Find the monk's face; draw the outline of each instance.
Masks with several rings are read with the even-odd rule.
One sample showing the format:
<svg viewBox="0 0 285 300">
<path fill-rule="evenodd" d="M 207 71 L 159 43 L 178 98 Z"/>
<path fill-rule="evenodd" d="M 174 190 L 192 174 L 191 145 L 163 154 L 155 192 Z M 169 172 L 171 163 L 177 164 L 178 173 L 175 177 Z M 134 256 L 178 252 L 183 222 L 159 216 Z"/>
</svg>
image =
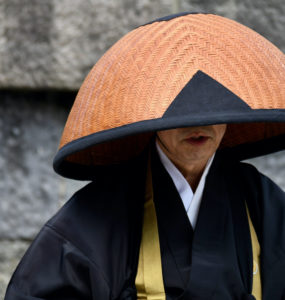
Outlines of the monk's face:
<svg viewBox="0 0 285 300">
<path fill-rule="evenodd" d="M 226 130 L 226 124 L 222 124 L 218 125 L 214 125 L 194 127 L 180 128 L 168 130 L 161 131 L 157 132 L 158 141 L 162 149 L 169 158 L 175 163 L 181 166 L 184 164 L 194 164 L 200 162 L 201 164 L 206 163 L 218 148 Z"/>
</svg>

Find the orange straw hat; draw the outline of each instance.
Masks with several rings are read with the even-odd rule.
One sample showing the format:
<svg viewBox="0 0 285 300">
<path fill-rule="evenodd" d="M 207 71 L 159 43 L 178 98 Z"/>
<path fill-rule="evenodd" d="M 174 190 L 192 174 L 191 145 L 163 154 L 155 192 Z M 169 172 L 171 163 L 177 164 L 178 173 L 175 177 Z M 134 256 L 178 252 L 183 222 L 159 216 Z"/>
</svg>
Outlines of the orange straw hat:
<svg viewBox="0 0 285 300">
<path fill-rule="evenodd" d="M 89 179 L 94 166 L 114 164 L 128 159 L 140 153 L 146 146 L 154 133 L 159 130 L 181 127 L 228 123 L 228 128 L 220 148 L 239 159 L 243 159 L 285 149 L 285 55 L 267 40 L 252 30 L 232 20 L 212 14 L 185 13 L 159 19 L 135 29 L 127 34 L 108 50 L 92 69 L 81 86 L 67 121 L 62 137 L 59 149 L 54 161 L 54 169 L 63 176 L 80 179 Z"/>
</svg>

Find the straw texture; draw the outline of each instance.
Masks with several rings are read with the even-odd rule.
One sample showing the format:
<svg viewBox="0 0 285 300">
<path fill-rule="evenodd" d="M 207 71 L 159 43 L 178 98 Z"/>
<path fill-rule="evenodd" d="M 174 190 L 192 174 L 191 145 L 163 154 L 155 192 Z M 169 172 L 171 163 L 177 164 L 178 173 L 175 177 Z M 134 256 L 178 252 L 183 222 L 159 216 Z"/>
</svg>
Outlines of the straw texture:
<svg viewBox="0 0 285 300">
<path fill-rule="evenodd" d="M 219 16 L 208 14 L 190 14 L 174 18 L 168 21 L 161 21 L 142 26 L 130 32 L 115 44 L 97 63 L 90 72 L 81 87 L 66 124 L 60 144 L 60 149 L 66 145 L 83 137 L 139 122 L 162 118 L 167 109 L 183 88 L 197 72 L 201 71 L 221 84 L 245 102 L 251 109 L 256 110 L 278 109 L 284 112 L 285 106 L 285 55 L 268 41 L 252 30 L 234 21 Z M 266 125 L 262 123 L 243 130 L 232 126 L 225 138 L 223 145 L 232 147 L 240 143 L 250 142 L 285 133 L 284 124 Z M 100 161 L 100 157 L 106 155 L 114 156 L 113 152 L 106 154 L 112 146 L 108 143 L 99 147 L 93 146 L 88 150 L 84 150 L 84 155 L 73 154 L 65 158 L 70 161 L 87 164 L 103 164 L 109 161 L 108 156 Z M 129 138 L 131 144 L 139 142 L 142 146 L 137 147 L 138 153 L 148 139 L 150 134 L 145 134 L 142 143 L 136 138 Z M 119 154 L 120 148 L 120 142 L 115 142 L 117 161 L 123 154 L 129 155 L 124 147 L 123 153 Z"/>
</svg>

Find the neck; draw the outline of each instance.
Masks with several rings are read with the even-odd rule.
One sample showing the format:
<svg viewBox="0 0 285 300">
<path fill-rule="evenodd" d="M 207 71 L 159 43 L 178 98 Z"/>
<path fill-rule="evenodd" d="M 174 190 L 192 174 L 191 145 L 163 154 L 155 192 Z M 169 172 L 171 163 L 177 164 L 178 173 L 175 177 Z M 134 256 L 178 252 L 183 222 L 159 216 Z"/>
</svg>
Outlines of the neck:
<svg viewBox="0 0 285 300">
<path fill-rule="evenodd" d="M 195 192 L 196 190 L 204 170 L 207 163 L 207 161 L 199 162 L 193 163 L 195 164 L 183 165 L 178 162 L 180 161 L 175 161 L 170 158 L 170 159 L 177 168 L 182 174 L 185 178 L 191 187 L 192 191 Z"/>
<path fill-rule="evenodd" d="M 171 161 L 181 173 L 187 181 L 189 184 L 193 192 L 195 192 L 200 180 L 204 170 L 208 161 L 208 159 L 197 159 L 190 161 L 192 162 L 185 163 L 185 161 L 180 161 L 179 158 L 175 157 L 171 154 L 160 140 L 158 138 L 158 144 L 160 148 L 163 152 Z"/>
</svg>

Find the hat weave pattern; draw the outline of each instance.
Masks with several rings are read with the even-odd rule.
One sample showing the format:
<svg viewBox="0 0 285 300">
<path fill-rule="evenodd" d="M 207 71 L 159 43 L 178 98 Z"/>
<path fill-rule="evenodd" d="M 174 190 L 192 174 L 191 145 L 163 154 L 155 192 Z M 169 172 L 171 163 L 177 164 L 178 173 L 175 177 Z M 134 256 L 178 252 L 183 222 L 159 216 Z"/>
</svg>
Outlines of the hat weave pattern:
<svg viewBox="0 0 285 300">
<path fill-rule="evenodd" d="M 205 73 L 241 99 L 253 110 L 280 110 L 284 112 L 285 106 L 285 56 L 280 50 L 256 32 L 230 19 L 210 14 L 188 14 L 165 21 L 158 21 L 137 28 L 126 35 L 107 51 L 92 69 L 81 86 L 65 127 L 60 144 L 60 149 L 72 142 L 91 135 L 140 122 L 162 118 L 164 114 L 173 101 L 185 86 L 198 71 Z M 254 128 L 260 132 L 254 140 L 265 138 L 264 125 Z M 93 160 L 86 159 L 87 151 L 83 151 L 85 164 L 95 163 L 94 156 L 97 150 L 93 147 Z M 273 130 L 272 136 L 285 133 L 284 125 L 279 124 L 277 132 Z M 73 158 L 69 157 L 70 161 L 79 159 L 79 163 L 84 162 L 72 152 Z M 225 145 L 235 146 L 238 141 L 234 142 L 223 141 Z M 102 145 L 101 149 L 108 147 Z"/>
</svg>

